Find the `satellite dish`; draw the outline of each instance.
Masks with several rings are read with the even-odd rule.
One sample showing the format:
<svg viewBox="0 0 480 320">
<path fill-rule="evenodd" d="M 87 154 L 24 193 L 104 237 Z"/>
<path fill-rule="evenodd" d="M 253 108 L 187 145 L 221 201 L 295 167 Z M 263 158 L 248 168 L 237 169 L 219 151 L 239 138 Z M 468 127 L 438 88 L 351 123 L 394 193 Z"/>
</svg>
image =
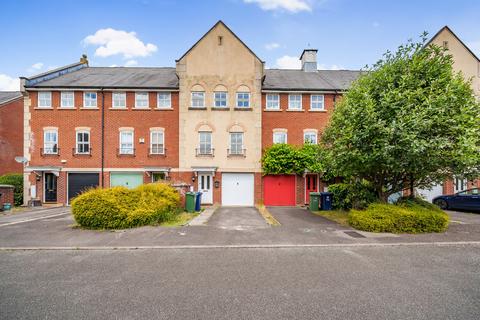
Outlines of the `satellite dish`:
<svg viewBox="0 0 480 320">
<path fill-rule="evenodd" d="M 15 157 L 15 161 L 18 163 L 20 163 L 24 164 L 28 162 L 28 160 L 24 157 L 20 156 L 16 156 L 18 157 Z"/>
</svg>

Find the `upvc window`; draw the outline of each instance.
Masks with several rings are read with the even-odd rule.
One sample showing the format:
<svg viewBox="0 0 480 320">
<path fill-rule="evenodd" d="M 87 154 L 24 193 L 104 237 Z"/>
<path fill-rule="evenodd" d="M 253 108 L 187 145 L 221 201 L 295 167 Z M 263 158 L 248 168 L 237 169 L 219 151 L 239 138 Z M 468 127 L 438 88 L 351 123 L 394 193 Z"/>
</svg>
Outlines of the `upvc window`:
<svg viewBox="0 0 480 320">
<path fill-rule="evenodd" d="M 164 154 L 164 132 L 162 131 L 151 131 L 150 134 L 150 154 Z"/>
<path fill-rule="evenodd" d="M 74 92 L 61 92 L 61 103 L 60 107 L 63 108 L 73 108 L 74 106 Z"/>
<path fill-rule="evenodd" d="M 273 135 L 273 143 L 276 144 L 283 144 L 287 143 L 287 133 L 285 132 L 274 132 Z"/>
<path fill-rule="evenodd" d="M 50 108 L 52 107 L 51 100 L 51 92 L 47 91 L 48 92 L 38 92 L 38 107 L 41 108 Z"/>
<path fill-rule="evenodd" d="M 202 91 L 195 91 L 191 93 L 191 107 L 194 108 L 204 108 L 205 106 L 205 93 Z"/>
<path fill-rule="evenodd" d="M 311 102 L 310 109 L 313 110 L 324 110 L 324 95 L 311 95 Z"/>
<path fill-rule="evenodd" d="M 300 94 L 290 94 L 289 96 L 289 100 L 288 109 L 293 110 L 301 110 L 302 108 L 302 95 Z"/>
<path fill-rule="evenodd" d="M 97 106 L 97 93 L 95 92 L 85 92 L 84 95 L 84 108 L 96 108 Z"/>
<path fill-rule="evenodd" d="M 280 102 L 279 95 L 280 94 L 267 94 L 266 97 L 266 109 L 271 110 L 278 110 L 280 109 L 280 105 L 279 100 Z"/>
<path fill-rule="evenodd" d="M 157 95 L 157 108 L 171 108 L 171 93 L 169 92 L 159 92 Z"/>
<path fill-rule="evenodd" d="M 57 154 L 58 152 L 58 132 L 55 130 L 47 130 L 45 131 L 44 132 L 44 142 L 43 153 L 46 154 Z"/>
<path fill-rule="evenodd" d="M 126 93 L 124 92 L 113 92 L 112 97 L 112 107 L 115 108 L 126 108 Z"/>
<path fill-rule="evenodd" d="M 211 154 L 212 152 L 212 133 L 208 131 L 202 131 L 204 132 L 199 132 L 199 154 Z"/>
<path fill-rule="evenodd" d="M 79 154 L 89 154 L 90 152 L 90 132 L 88 131 L 83 130 L 81 131 L 77 131 L 76 134 L 76 153 Z"/>
<path fill-rule="evenodd" d="M 135 108 L 149 108 L 148 93 L 149 92 L 136 92 L 135 95 Z"/>
<path fill-rule="evenodd" d="M 119 153 L 122 154 L 134 154 L 133 142 L 134 140 L 134 135 L 133 131 L 121 131 L 120 134 L 120 148 Z"/>
<path fill-rule="evenodd" d="M 313 131 L 307 131 L 305 132 L 304 133 L 304 143 L 307 144 L 316 144 L 318 143 L 317 138 L 317 132 Z"/>
<path fill-rule="evenodd" d="M 234 154 L 232 155 L 239 154 L 243 154 L 243 133 L 241 132 L 233 132 L 231 133 L 230 134 L 230 154 Z"/>
<path fill-rule="evenodd" d="M 226 108 L 227 106 L 227 92 L 215 92 L 214 95 L 214 107 L 219 108 Z"/>
<path fill-rule="evenodd" d="M 246 92 L 237 92 L 237 105 L 235 105 L 239 108 L 249 108 L 250 106 L 250 93 Z"/>
</svg>

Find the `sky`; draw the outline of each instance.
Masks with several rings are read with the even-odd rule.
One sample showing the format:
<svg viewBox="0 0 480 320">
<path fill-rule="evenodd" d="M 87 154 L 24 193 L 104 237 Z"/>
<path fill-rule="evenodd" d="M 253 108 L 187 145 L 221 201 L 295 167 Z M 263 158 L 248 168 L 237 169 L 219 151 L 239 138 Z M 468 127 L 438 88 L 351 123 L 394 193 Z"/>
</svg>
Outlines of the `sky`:
<svg viewBox="0 0 480 320">
<path fill-rule="evenodd" d="M 431 37 L 446 24 L 480 57 L 480 1 L 414 0 L 236 0 L 125 0 L 83 1 L 2 0 L 2 9 L 0 13 L 1 46 L 0 61 L 0 90 L 19 90 L 19 76 L 29 76 L 78 61 L 82 54 L 87 54 L 90 66 L 174 66 L 176 60 L 219 20 L 225 22 L 265 63 L 267 68 L 299 68 L 299 55 L 306 48 L 318 49 L 318 69 L 359 69 L 380 59 L 385 50 L 393 50 L 410 39 L 418 40 L 421 33 L 426 30 Z"/>
</svg>

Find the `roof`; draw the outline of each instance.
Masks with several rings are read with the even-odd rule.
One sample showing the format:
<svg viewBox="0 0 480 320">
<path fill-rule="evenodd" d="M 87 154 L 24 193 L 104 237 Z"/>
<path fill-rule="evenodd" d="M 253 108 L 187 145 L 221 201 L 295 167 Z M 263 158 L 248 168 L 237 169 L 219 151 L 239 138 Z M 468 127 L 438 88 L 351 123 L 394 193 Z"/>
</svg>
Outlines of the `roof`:
<svg viewBox="0 0 480 320">
<path fill-rule="evenodd" d="M 0 91 L 0 105 L 3 104 L 4 104 L 22 97 L 22 93 L 19 91 Z"/>
<path fill-rule="evenodd" d="M 445 30 L 451 33 L 467 50 L 470 54 L 480 62 L 480 60 L 478 56 L 459 38 L 450 28 L 446 25 L 437 32 L 426 44 L 426 46 L 427 46 L 432 43 L 432 42 L 439 34 Z"/>
<path fill-rule="evenodd" d="M 281 69 L 266 69 L 263 85 L 263 90 L 278 90 L 307 91 L 338 90 L 342 91 L 348 89 L 353 81 L 357 79 L 360 75 L 361 71 L 343 70 L 319 70 L 316 72 L 306 72 L 301 70 Z"/>
<path fill-rule="evenodd" d="M 94 88 L 149 89 L 178 89 L 178 80 L 175 68 L 168 67 L 160 68 L 148 67 L 150 68 L 136 67 L 86 67 L 81 69 L 71 72 L 49 80 L 43 81 L 27 87 L 32 88 Z"/>
</svg>

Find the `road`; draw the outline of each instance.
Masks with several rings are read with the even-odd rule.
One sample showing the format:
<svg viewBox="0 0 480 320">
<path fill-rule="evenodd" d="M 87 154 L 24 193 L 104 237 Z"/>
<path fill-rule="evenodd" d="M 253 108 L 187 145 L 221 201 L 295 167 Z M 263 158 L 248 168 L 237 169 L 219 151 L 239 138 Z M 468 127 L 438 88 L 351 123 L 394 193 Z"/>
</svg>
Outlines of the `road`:
<svg viewBox="0 0 480 320">
<path fill-rule="evenodd" d="M 379 244 L 367 247 L 265 248 L 167 249 L 123 250 L 66 250 L 0 251 L 0 319 L 343 319 L 480 319 L 480 245 L 433 245 L 383 246 Z"/>
</svg>

